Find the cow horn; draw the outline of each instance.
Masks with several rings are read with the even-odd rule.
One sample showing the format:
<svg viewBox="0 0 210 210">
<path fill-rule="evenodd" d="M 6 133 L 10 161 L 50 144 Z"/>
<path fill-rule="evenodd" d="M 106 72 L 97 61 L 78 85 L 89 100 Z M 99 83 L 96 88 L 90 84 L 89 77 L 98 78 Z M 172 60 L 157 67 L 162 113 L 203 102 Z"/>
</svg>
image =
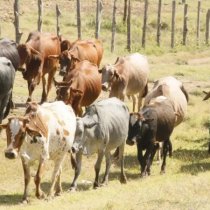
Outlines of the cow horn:
<svg viewBox="0 0 210 210">
<path fill-rule="evenodd" d="M 56 81 L 54 77 L 53 79 L 55 86 L 62 87 L 67 87 L 71 85 L 72 81 L 72 80 L 68 82 L 65 81 L 59 82 Z"/>
<path fill-rule="evenodd" d="M 58 55 L 50 55 L 49 54 L 48 59 L 59 59 L 60 56 Z"/>
<path fill-rule="evenodd" d="M 41 55 L 41 53 L 32 47 L 30 45 L 26 44 L 27 48 L 30 49 L 30 50 L 32 54 Z"/>
</svg>

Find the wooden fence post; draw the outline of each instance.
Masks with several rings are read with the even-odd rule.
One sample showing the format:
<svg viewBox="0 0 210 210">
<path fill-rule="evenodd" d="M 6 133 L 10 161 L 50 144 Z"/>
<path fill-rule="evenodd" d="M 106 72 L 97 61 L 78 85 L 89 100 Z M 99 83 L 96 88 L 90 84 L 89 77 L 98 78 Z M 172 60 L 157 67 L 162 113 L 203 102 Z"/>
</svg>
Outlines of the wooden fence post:
<svg viewBox="0 0 210 210">
<path fill-rule="evenodd" d="M 102 0 L 97 0 L 96 11 L 96 25 L 95 38 L 97 39 L 99 38 L 100 28 L 101 22 L 101 18 L 102 14 L 103 6 Z"/>
<path fill-rule="evenodd" d="M 209 42 L 209 29 L 210 15 L 210 9 L 208 9 L 206 16 L 206 43 L 208 46 Z"/>
<path fill-rule="evenodd" d="M 124 25 L 126 23 L 128 12 L 127 14 L 128 10 L 128 0 L 124 0 L 124 7 L 123 20 Z"/>
<path fill-rule="evenodd" d="M 114 0 L 113 6 L 113 10 L 112 25 L 112 32 L 111 47 L 111 52 L 113 52 L 115 47 L 114 44 L 115 46 L 115 39 L 116 25 L 116 8 L 117 10 L 116 4 L 117 0 Z"/>
<path fill-rule="evenodd" d="M 127 49 L 130 53 L 131 49 L 131 23 L 130 25 L 131 21 L 131 0 L 128 0 L 128 10 L 127 25 Z"/>
<path fill-rule="evenodd" d="M 176 1 L 174 0 L 172 2 L 172 19 L 171 26 L 172 24 L 171 29 L 171 48 L 174 48 L 174 44 L 175 30 L 175 21 L 176 7 Z"/>
<path fill-rule="evenodd" d="M 81 22 L 80 7 L 80 0 L 77 0 L 77 23 L 78 35 L 78 39 L 81 39 Z"/>
<path fill-rule="evenodd" d="M 200 13 L 201 5 L 201 1 L 199 0 L 198 2 L 197 17 L 197 34 L 196 32 L 197 45 L 199 45 L 199 40 L 200 42 L 199 38 L 200 40 Z"/>
<path fill-rule="evenodd" d="M 14 5 L 14 17 L 15 15 L 14 23 L 15 29 L 16 43 L 19 43 L 22 35 L 23 33 L 19 31 L 19 0 L 15 0 Z"/>
<path fill-rule="evenodd" d="M 159 0 L 158 9 L 157 25 L 157 45 L 160 46 L 160 37 L 161 33 L 160 35 L 161 31 L 160 33 L 161 25 L 161 14 L 162 0 Z"/>
<path fill-rule="evenodd" d="M 145 0 L 144 13 L 143 29 L 142 40 L 142 47 L 145 48 L 146 37 L 146 33 L 147 21 L 147 16 L 148 4 L 148 0 Z"/>
<path fill-rule="evenodd" d="M 57 35 L 59 38 L 61 34 L 60 33 L 60 23 L 59 18 L 61 15 L 61 11 L 60 11 L 58 6 L 56 3 L 56 27 Z"/>
<path fill-rule="evenodd" d="M 37 25 L 38 23 L 38 31 L 41 32 L 42 32 L 42 22 L 43 8 L 43 1 L 42 0 L 38 0 L 38 20 Z"/>
<path fill-rule="evenodd" d="M 184 7 L 184 16 L 183 31 L 183 45 L 186 45 L 186 40 L 188 29 L 187 24 L 188 16 L 187 18 L 188 12 L 188 4 L 185 4 Z"/>
</svg>

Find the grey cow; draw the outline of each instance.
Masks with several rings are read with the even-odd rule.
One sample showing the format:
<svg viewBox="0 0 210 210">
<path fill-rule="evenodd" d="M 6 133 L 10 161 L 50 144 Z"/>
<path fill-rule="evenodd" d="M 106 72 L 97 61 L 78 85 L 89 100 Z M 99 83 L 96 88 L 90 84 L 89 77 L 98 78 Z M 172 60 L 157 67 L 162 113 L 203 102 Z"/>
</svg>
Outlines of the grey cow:
<svg viewBox="0 0 210 210">
<path fill-rule="evenodd" d="M 1 123 L 6 114 L 5 114 L 7 111 L 7 106 L 11 97 L 13 85 L 15 77 L 15 70 L 10 60 L 9 60 L 5 57 L 0 57 L 0 123 Z"/>
<path fill-rule="evenodd" d="M 89 155 L 96 153 L 98 153 L 98 157 L 95 166 L 95 179 L 93 187 L 96 188 L 100 186 L 99 181 L 99 174 L 103 157 L 105 154 L 106 162 L 106 168 L 102 184 L 107 184 L 112 158 L 117 156 L 117 157 L 121 162 L 121 172 L 120 183 L 126 183 L 126 177 L 124 171 L 124 147 L 128 132 L 129 112 L 127 106 L 121 101 L 113 96 L 113 98 L 105 99 L 95 103 L 88 107 L 85 114 L 81 118 L 77 118 L 77 125 L 74 143 L 73 144 L 72 151 L 77 153 L 76 158 L 77 162 L 77 166 L 74 179 L 71 185 L 71 190 L 76 189 L 76 182 L 78 177 L 80 173 L 81 167 L 82 154 Z M 115 155 L 111 156 L 110 151 L 117 148 Z"/>
</svg>

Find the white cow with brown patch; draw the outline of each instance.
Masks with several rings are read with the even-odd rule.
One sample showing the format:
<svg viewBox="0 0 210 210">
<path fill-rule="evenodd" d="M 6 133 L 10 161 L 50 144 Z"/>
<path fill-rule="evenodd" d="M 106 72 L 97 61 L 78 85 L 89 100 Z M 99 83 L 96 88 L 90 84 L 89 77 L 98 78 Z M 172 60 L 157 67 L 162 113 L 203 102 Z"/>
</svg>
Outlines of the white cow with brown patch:
<svg viewBox="0 0 210 210">
<path fill-rule="evenodd" d="M 13 117 L 9 118 L 7 123 L 0 126 L 6 129 L 7 137 L 7 148 L 5 151 L 5 156 L 10 159 L 16 158 L 19 154 L 21 158 L 23 166 L 25 186 L 24 189 L 23 202 L 28 202 L 30 176 L 30 167 L 35 160 L 39 160 L 39 165 L 34 179 L 36 187 L 36 198 L 44 198 L 45 196 L 40 187 L 41 179 L 45 163 L 47 159 L 54 160 L 55 165 L 52 177 L 52 184 L 49 193 L 49 197 L 60 194 L 62 190 L 61 185 L 60 176 L 62 167 L 62 163 L 67 153 L 71 151 L 71 147 L 73 142 L 76 128 L 76 118 L 73 109 L 60 101 L 57 101 L 52 103 L 45 103 L 41 105 L 34 103 L 30 103 L 28 108 L 24 117 Z"/>
</svg>

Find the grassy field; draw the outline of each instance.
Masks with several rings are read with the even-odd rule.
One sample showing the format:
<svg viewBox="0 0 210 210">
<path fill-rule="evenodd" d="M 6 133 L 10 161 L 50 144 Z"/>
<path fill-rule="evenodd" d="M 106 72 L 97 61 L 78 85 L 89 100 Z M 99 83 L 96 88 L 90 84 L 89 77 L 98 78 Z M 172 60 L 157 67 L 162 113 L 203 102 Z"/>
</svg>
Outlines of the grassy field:
<svg viewBox="0 0 210 210">
<path fill-rule="evenodd" d="M 120 169 L 118 165 L 113 165 L 111 169 L 109 185 L 96 190 L 92 189 L 92 183 L 94 179 L 94 164 L 96 159 L 95 155 L 89 158 L 83 157 L 82 173 L 78 181 L 78 191 L 73 193 L 67 192 L 73 177 L 73 171 L 67 158 L 64 164 L 62 178 L 63 194 L 49 201 L 35 199 L 35 189 L 32 179 L 31 184 L 31 202 L 27 205 L 20 204 L 24 184 L 22 167 L 20 159 L 12 161 L 4 158 L 4 150 L 6 146 L 5 131 L 0 134 L 0 160 L 1 165 L 0 172 L 0 209 L 29 210 L 65 209 L 90 210 L 137 210 L 141 209 L 146 210 L 154 209 L 167 210 L 193 210 L 210 209 L 210 156 L 207 152 L 209 139 L 210 115 L 209 107 L 210 101 L 201 101 L 204 96 L 203 90 L 210 91 L 210 49 L 201 42 L 199 47 L 195 44 L 195 26 L 197 1 L 189 1 L 189 34 L 187 47 L 181 46 L 178 36 L 175 49 L 170 50 L 170 30 L 163 31 L 162 44 L 160 48 L 155 46 L 155 29 L 151 29 L 148 39 L 148 45 L 146 49 L 140 49 L 140 42 L 142 21 L 136 21 L 136 27 L 133 26 L 133 50 L 148 55 L 151 70 L 149 78 L 151 88 L 153 81 L 161 77 L 171 75 L 181 80 L 188 91 L 190 97 L 187 116 L 184 122 L 175 129 L 172 136 L 173 152 L 173 157 L 167 159 L 166 174 L 160 175 L 160 163 L 154 162 L 151 176 L 144 179 L 140 178 L 139 164 L 136 158 L 136 147 L 125 146 L 125 169 L 128 181 L 125 186 L 119 183 Z M 105 53 L 102 64 L 114 62 L 117 56 L 127 54 L 126 47 L 125 26 L 120 23 L 123 12 L 119 12 L 119 26 L 116 37 L 116 49 L 114 53 L 110 54 L 110 23 L 108 19 L 111 12 L 111 4 L 106 0 L 105 5 L 104 17 L 101 36 L 104 43 Z M 57 0 L 63 13 L 61 30 L 64 36 L 74 40 L 76 37 L 74 1 Z M 28 94 L 26 83 L 19 72 L 17 72 L 14 88 L 14 99 L 18 109 L 14 109 L 11 115 L 22 115 L 25 109 L 21 107 L 25 102 Z M 0 4 L 0 17 L 7 18 L 1 22 L 1 37 L 9 37 L 14 38 L 14 30 L 11 19 L 12 15 L 12 1 L 3 0 Z M 26 0 L 21 0 L 21 22 L 23 34 L 22 43 L 26 38 L 28 32 L 36 28 L 36 10 L 31 10 Z M 86 14 L 86 7 L 90 11 L 87 18 L 83 18 L 83 38 L 94 37 L 94 1 L 87 0 L 82 6 L 82 15 Z M 54 31 L 54 16 L 53 9 L 56 1 L 46 1 L 45 19 L 43 29 L 49 31 Z M 49 160 L 43 179 L 42 187 L 46 193 L 49 189 L 53 163 Z M 141 18 L 143 13 L 143 1 L 133 1 L 134 8 L 133 23 L 135 23 L 135 17 Z M 164 20 L 170 24 L 170 0 L 164 0 Z M 150 0 L 150 10 L 152 14 L 149 19 L 149 23 L 154 22 L 157 1 Z M 202 0 L 202 21 L 205 21 L 205 14 L 210 5 L 210 1 Z M 182 10 L 177 9 L 177 32 L 181 30 L 182 24 Z M 36 101 L 40 101 L 41 85 L 35 91 L 33 96 Z M 55 97 L 55 90 L 53 86 L 49 100 L 53 101 Z M 204 40 L 204 22 L 202 23 L 202 40 Z M 126 98 L 126 104 L 131 108 L 131 103 Z M 30 3 L 36 9 L 36 0 Z M 182 4 L 178 4 L 178 8 L 183 8 Z M 103 93 L 100 98 L 108 96 Z M 101 171 L 103 176 L 104 164 Z M 118 6 L 122 9 L 123 3 Z M 57 79 L 62 79 L 57 74 Z"/>
</svg>

